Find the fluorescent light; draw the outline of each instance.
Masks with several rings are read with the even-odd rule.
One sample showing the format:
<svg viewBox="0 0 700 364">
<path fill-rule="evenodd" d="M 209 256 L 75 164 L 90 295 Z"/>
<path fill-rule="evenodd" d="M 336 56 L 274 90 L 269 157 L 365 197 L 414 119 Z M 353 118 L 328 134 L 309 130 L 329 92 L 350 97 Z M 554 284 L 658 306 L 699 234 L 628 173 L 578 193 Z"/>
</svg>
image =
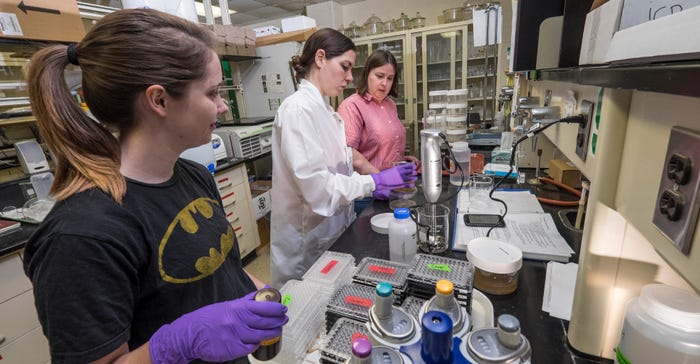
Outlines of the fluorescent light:
<svg viewBox="0 0 700 364">
<path fill-rule="evenodd" d="M 200 2 L 195 2 L 195 6 L 197 15 L 200 16 L 204 17 L 205 15 L 204 5 Z M 211 6 L 214 18 L 218 18 L 221 17 L 221 10 L 219 6 L 215 6 L 213 5 Z M 229 9 L 229 14 L 233 14 L 237 12 L 234 10 Z"/>
</svg>

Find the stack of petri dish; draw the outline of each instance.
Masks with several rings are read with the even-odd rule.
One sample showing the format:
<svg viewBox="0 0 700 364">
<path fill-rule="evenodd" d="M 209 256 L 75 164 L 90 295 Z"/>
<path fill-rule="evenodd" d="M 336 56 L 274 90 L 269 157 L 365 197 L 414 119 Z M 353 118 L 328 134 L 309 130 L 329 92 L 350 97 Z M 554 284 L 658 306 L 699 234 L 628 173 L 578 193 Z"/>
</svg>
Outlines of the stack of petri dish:
<svg viewBox="0 0 700 364">
<path fill-rule="evenodd" d="M 326 363 L 349 363 L 352 356 L 352 340 L 357 337 L 368 337 L 369 331 L 363 322 L 345 318 L 341 318 L 337 320 L 323 340 L 320 348 L 321 362 Z"/>
<path fill-rule="evenodd" d="M 360 262 L 353 277 L 353 282 L 359 284 L 366 285 L 370 287 L 375 287 L 381 282 L 391 283 L 396 304 L 402 303 L 406 297 L 406 280 L 408 269 L 408 264 L 370 257 L 365 257 Z"/>
<path fill-rule="evenodd" d="M 341 318 L 347 318 L 366 323 L 369 319 L 369 310 L 374 303 L 375 289 L 376 288 L 358 284 L 352 283 L 342 287 L 333 294 L 327 303 L 325 316 L 326 322 L 326 331 L 329 332 L 337 320 Z"/>
<path fill-rule="evenodd" d="M 290 319 L 283 329 L 282 348 L 275 360 L 279 362 L 301 362 L 307 356 L 307 350 L 311 348 L 317 338 L 322 332 L 324 318 L 323 313 L 327 302 L 330 297 L 323 294 L 322 286 L 316 282 L 307 281 L 289 280 L 280 290 L 282 301 L 288 308 L 287 315 Z"/>
<path fill-rule="evenodd" d="M 447 92 L 446 117 L 446 132 L 447 138 L 450 143 L 466 141 L 467 127 L 467 99 L 468 89 L 455 89 Z"/>
<path fill-rule="evenodd" d="M 409 295 L 424 299 L 430 299 L 435 293 L 435 286 L 438 280 L 447 279 L 453 283 L 455 296 L 460 305 L 466 308 L 467 312 L 471 313 L 471 300 L 474 275 L 474 267 L 472 263 L 462 260 L 434 255 L 422 254 L 416 254 L 409 268 L 407 280 L 407 290 Z"/>
<path fill-rule="evenodd" d="M 325 295 L 330 296 L 338 289 L 344 285 L 352 282 L 352 278 L 355 270 L 355 262 L 354 257 L 350 254 L 328 251 L 324 252 L 302 277 L 303 281 L 310 281 L 320 284 Z"/>
</svg>

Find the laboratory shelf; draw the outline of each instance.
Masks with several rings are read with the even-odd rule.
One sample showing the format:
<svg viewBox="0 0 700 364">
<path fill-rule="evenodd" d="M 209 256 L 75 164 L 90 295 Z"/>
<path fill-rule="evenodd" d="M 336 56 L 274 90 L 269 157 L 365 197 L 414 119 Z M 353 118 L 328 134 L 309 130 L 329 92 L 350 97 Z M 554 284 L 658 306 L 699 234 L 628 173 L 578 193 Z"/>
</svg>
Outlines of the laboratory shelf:
<svg viewBox="0 0 700 364">
<path fill-rule="evenodd" d="M 567 82 L 604 87 L 631 89 L 696 97 L 700 97 L 700 88 L 694 80 L 700 79 L 700 61 L 685 61 L 683 62 L 653 63 L 638 65 L 618 65 L 586 66 L 536 71 L 536 79 L 543 80 Z"/>
</svg>

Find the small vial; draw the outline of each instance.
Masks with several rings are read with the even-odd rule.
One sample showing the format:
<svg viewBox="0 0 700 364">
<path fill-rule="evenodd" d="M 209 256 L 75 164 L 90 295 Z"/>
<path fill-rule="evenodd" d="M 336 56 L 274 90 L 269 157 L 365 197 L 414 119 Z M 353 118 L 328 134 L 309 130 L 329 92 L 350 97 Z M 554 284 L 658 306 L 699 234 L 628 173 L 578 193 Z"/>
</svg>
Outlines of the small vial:
<svg viewBox="0 0 700 364">
<path fill-rule="evenodd" d="M 262 361 L 267 361 L 272 359 L 280 352 L 282 345 L 281 338 L 283 337 L 280 336 L 261 342 L 260 345 L 251 355 L 256 359 Z M 271 288 L 262 288 L 254 296 L 254 301 L 264 302 L 264 301 L 281 303 L 281 294 L 277 289 Z"/>
<path fill-rule="evenodd" d="M 525 173 L 526 172 L 518 172 L 517 181 L 518 184 L 524 184 L 526 180 Z"/>
</svg>

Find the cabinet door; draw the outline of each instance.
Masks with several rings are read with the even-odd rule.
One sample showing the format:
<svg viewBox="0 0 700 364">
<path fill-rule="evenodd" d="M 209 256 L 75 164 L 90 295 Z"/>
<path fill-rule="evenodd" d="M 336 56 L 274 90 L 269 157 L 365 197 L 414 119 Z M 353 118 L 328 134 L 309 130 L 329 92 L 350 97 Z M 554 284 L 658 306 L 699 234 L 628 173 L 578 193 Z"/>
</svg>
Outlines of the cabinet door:
<svg viewBox="0 0 700 364">
<path fill-rule="evenodd" d="M 475 47 L 473 40 L 473 29 L 470 23 L 467 38 L 466 47 L 467 53 L 467 69 L 466 86 L 468 90 L 468 103 L 474 113 L 478 113 L 482 122 L 482 126 L 487 126 L 491 124 L 494 113 L 495 101 L 497 93 L 496 88 L 496 74 L 498 49 L 496 45 Z"/>
</svg>

